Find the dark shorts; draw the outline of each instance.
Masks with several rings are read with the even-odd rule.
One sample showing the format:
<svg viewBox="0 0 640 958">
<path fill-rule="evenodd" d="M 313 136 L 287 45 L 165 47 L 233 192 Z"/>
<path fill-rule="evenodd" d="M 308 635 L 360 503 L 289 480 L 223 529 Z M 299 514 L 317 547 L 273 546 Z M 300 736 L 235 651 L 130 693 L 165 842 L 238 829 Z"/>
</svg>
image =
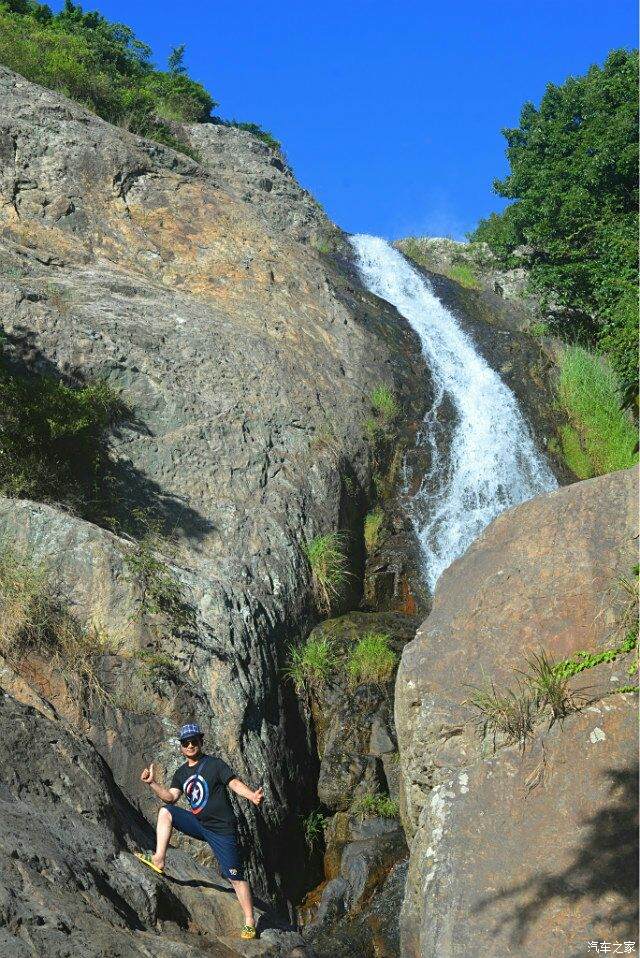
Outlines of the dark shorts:
<svg viewBox="0 0 640 958">
<path fill-rule="evenodd" d="M 183 833 L 197 839 L 207 842 L 210 846 L 219 863 L 223 877 L 233 880 L 244 880 L 244 869 L 235 834 L 223 834 L 215 832 L 201 825 L 197 817 L 191 811 L 174 805 L 164 806 L 171 815 L 174 828 Z"/>
</svg>

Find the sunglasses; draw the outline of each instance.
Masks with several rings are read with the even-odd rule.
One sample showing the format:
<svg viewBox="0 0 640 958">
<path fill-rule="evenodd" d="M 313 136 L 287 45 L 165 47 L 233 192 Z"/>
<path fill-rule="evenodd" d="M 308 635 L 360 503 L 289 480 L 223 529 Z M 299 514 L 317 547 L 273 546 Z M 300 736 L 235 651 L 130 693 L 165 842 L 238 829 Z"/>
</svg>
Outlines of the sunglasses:
<svg viewBox="0 0 640 958">
<path fill-rule="evenodd" d="M 183 747 L 192 746 L 196 746 L 200 745 L 200 737 L 194 737 L 192 738 L 188 738 L 180 741 L 180 745 Z"/>
</svg>

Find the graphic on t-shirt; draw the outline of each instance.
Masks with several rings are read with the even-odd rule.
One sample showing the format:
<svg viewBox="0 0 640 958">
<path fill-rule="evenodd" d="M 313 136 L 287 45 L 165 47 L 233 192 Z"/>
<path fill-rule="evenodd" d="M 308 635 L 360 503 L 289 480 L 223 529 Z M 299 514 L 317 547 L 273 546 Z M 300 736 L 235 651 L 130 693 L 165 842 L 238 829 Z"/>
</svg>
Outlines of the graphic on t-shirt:
<svg viewBox="0 0 640 958">
<path fill-rule="evenodd" d="M 208 802 L 209 794 L 209 789 L 206 780 L 197 773 L 187 778 L 184 784 L 184 792 L 187 797 L 193 813 L 197 815 L 201 812 Z"/>
</svg>

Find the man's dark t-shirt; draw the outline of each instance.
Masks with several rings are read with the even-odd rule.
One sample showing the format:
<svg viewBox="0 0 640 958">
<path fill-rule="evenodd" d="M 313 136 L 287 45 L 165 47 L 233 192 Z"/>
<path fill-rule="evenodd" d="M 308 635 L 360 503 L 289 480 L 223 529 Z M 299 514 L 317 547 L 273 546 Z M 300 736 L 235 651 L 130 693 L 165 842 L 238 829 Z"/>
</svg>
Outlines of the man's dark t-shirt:
<svg viewBox="0 0 640 958">
<path fill-rule="evenodd" d="M 179 788 L 185 795 L 191 807 L 193 814 L 197 816 L 202 826 L 220 834 L 233 834 L 235 830 L 235 818 L 227 790 L 228 782 L 237 776 L 223 760 L 207 755 L 203 755 L 197 765 L 191 766 L 186 762 L 176 770 L 171 781 L 171 787 Z"/>
</svg>

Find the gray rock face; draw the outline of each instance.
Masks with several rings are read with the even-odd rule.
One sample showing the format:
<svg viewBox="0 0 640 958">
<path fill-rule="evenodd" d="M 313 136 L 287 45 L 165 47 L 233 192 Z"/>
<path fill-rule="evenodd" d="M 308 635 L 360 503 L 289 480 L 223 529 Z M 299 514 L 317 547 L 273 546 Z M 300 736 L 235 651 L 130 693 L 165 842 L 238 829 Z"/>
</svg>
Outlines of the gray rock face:
<svg viewBox="0 0 640 958">
<path fill-rule="evenodd" d="M 246 131 L 217 124 L 194 124 L 183 128 L 191 145 L 201 157 L 204 166 L 213 173 L 220 182 L 234 191 L 246 203 L 253 205 L 272 227 L 304 243 L 310 243 L 323 247 L 332 242 L 344 249 L 339 232 L 313 197 L 298 184 L 282 153 Z"/>
<path fill-rule="evenodd" d="M 208 872 L 193 865 L 182 852 L 171 851 L 166 871 L 173 877 L 160 880 L 134 858 L 132 849 L 150 846 L 151 830 L 118 789 L 104 761 L 84 738 L 70 731 L 60 721 L 52 722 L 3 693 L 0 697 L 2 784 L 0 790 L 0 947 L 3 954 L 56 957 L 82 954 L 95 958 L 135 958 L 152 954 L 167 958 L 180 955 L 230 958 L 246 953 L 237 939 L 231 948 L 218 939 L 237 934 L 241 915 L 221 883 L 212 883 Z M 266 941 L 257 954 L 283 955 L 278 945 L 270 949 Z"/>
<path fill-rule="evenodd" d="M 403 958 L 458 958 L 478 954 L 542 956 L 548 954 L 550 928 L 556 954 L 579 955 L 588 940 L 635 939 L 636 859 L 633 853 L 637 748 L 637 696 L 615 692 L 629 683 L 630 654 L 586 670 L 571 679 L 572 701 L 577 709 L 549 729 L 549 715 L 537 719 L 526 750 L 510 745 L 506 735 L 490 724 L 483 742 L 476 732 L 480 714 L 470 706 L 471 687 L 516 688 L 514 669 L 527 669 L 526 656 L 543 650 L 555 663 L 583 650 L 591 654 L 618 647 L 629 628 L 629 591 L 620 584 L 620 576 L 629 580 L 636 560 L 637 512 L 637 473 L 635 469 L 576 484 L 532 500 L 501 515 L 441 577 L 430 616 L 404 651 L 397 679 L 395 712 L 402 771 L 403 820 L 411 842 L 411 857 L 401 921 Z"/>
<path fill-rule="evenodd" d="M 303 860 L 304 842 L 297 813 L 311 804 L 313 758 L 305 724 L 280 677 L 285 645 L 306 628 L 313 613 L 303 543 L 321 532 L 358 527 L 372 483 L 364 426 L 373 387 L 387 382 L 405 403 L 422 368 L 416 341 L 395 312 L 361 290 L 355 280 L 291 237 L 309 238 L 323 218 L 285 170 L 274 169 L 273 188 L 249 202 L 235 191 L 270 158 L 244 134 L 206 128 L 198 145 L 214 173 L 165 148 L 116 129 L 63 98 L 1 68 L 0 297 L 9 352 L 17 363 L 75 381 L 99 377 L 120 392 L 133 414 L 111 437 L 110 453 L 121 488 L 120 519 L 135 505 L 159 515 L 180 541 L 174 568 L 198 614 L 195 628 L 154 641 L 159 652 L 172 657 L 178 678 L 159 688 L 149 719 L 118 715 L 92 718 L 92 736 L 117 762 L 130 798 L 142 802 L 132 771 L 159 745 L 159 736 L 195 710 L 213 744 L 248 783 L 263 781 L 267 798 L 259 817 L 245 804 L 238 809 L 241 832 L 251 853 L 250 874 L 259 891 L 282 902 L 300 895 L 308 879 L 291 863 Z M 21 506 L 29 515 L 24 531 L 3 512 L 6 531 L 55 558 L 70 547 L 79 561 L 62 562 L 61 585 L 76 597 L 99 585 L 100 608 L 108 619 L 125 624 L 132 599 L 120 573 L 122 544 L 68 517 L 52 516 L 43 524 L 41 507 Z M 255 155 L 255 167 L 240 175 L 228 141 Z M 126 663 L 113 662 L 109 674 L 127 690 L 133 673 Z M 130 646 L 151 641 L 137 625 L 125 630 Z M 352 554 L 356 598 L 361 548 L 356 531 Z M 133 726 L 140 753 L 126 757 Z"/>
</svg>

